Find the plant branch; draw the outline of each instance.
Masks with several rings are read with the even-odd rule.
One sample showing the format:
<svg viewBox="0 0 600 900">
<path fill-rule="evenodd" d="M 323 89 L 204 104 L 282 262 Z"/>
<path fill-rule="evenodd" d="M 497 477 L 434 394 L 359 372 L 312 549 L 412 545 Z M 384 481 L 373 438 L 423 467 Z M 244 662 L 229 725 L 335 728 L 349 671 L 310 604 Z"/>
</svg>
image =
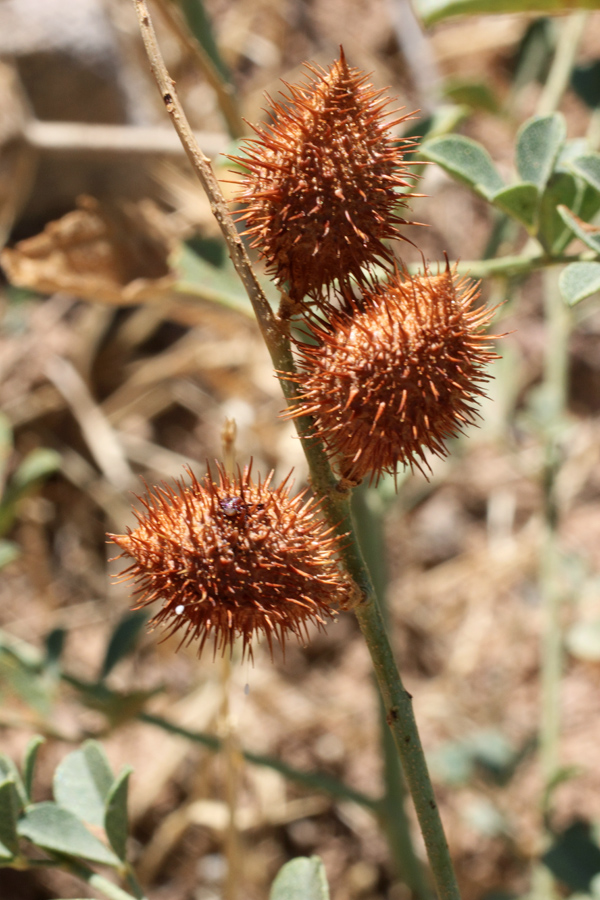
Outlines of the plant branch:
<svg viewBox="0 0 600 900">
<path fill-rule="evenodd" d="M 338 533 L 344 536 L 341 553 L 343 563 L 356 588 L 353 606 L 370 653 L 390 728 L 397 748 L 425 842 L 434 881 L 440 900 L 457 900 L 460 896 L 413 712 L 411 698 L 402 683 L 370 578 L 356 538 L 351 515 L 349 485 L 338 482 L 332 472 L 322 444 L 312 436 L 310 419 L 302 417 L 295 421 L 307 457 L 314 492 L 321 497 L 327 517 Z M 248 293 L 276 370 L 281 376 L 285 396 L 293 402 L 294 382 L 284 378 L 295 371 L 286 322 L 274 316 L 257 281 L 209 163 L 196 144 L 159 51 L 145 0 L 134 0 L 150 63 L 166 107 L 195 170 L 210 199 L 211 207 L 224 235 L 234 264 Z"/>
<path fill-rule="evenodd" d="M 234 266 L 251 301 L 259 326 L 268 346 L 278 338 L 275 317 L 252 268 L 241 239 L 234 224 L 208 158 L 204 155 L 196 141 L 178 97 L 174 83 L 168 73 L 161 54 L 145 0 L 134 0 L 146 52 L 163 101 L 190 162 L 210 200 L 212 211 L 220 227 Z"/>
<path fill-rule="evenodd" d="M 181 155 L 184 151 L 181 142 L 170 128 L 154 126 L 114 125 L 72 122 L 53 122 L 31 119 L 23 125 L 22 137 L 29 146 L 37 151 L 60 153 L 73 153 L 156 154 Z M 194 132 L 194 138 L 208 156 L 215 156 L 221 151 L 226 141 L 226 133 Z"/>
<path fill-rule="evenodd" d="M 242 749 L 242 755 L 247 762 L 273 769 L 289 780 L 312 790 L 323 792 L 343 800 L 349 800 L 379 815 L 380 803 L 379 799 L 360 792 L 334 777 L 317 771 L 303 771 L 288 765 L 275 757 L 255 753 Z M 201 744 L 214 752 L 219 752 L 223 744 L 222 739 L 217 736 L 191 730 L 156 715 L 142 712 L 136 717 L 142 722 L 156 726 L 167 732 L 184 737 L 193 742 Z"/>
<path fill-rule="evenodd" d="M 450 265 L 456 265 L 458 273 L 462 275 L 469 275 L 475 279 L 480 279 L 492 277 L 502 277 L 509 278 L 526 276 L 534 271 L 558 265 L 565 265 L 573 262 L 592 261 L 597 260 L 598 256 L 591 250 L 576 254 L 565 254 L 549 255 L 538 253 L 533 255 L 521 254 L 481 260 L 459 260 Z"/>
<path fill-rule="evenodd" d="M 227 124 L 230 136 L 235 139 L 243 136 L 245 128 L 237 103 L 233 85 L 223 78 L 218 68 L 199 41 L 189 32 L 184 23 L 181 10 L 176 7 L 171 0 L 158 0 L 163 15 L 179 40 L 195 61 L 209 84 L 215 92 L 220 109 Z"/>
<path fill-rule="evenodd" d="M 95 872 L 87 866 L 82 863 L 65 860 L 61 862 L 61 867 L 72 874 L 81 879 L 110 900 L 132 900 L 132 894 L 124 890 L 105 877 Z M 135 889 L 134 896 L 141 900 L 147 900 L 141 889 Z"/>
</svg>

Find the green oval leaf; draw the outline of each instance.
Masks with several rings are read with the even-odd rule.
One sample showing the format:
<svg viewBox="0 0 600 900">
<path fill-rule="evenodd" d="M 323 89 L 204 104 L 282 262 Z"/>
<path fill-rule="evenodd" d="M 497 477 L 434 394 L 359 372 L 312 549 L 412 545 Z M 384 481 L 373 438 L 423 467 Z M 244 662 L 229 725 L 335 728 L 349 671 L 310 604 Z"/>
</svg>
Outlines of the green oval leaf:
<svg viewBox="0 0 600 900">
<path fill-rule="evenodd" d="M 28 743 L 25 752 L 23 770 L 23 782 L 28 801 L 31 801 L 34 772 L 38 754 L 40 748 L 45 742 L 45 738 L 38 735 L 33 737 Z"/>
<path fill-rule="evenodd" d="M 589 107 L 593 109 L 600 106 L 600 60 L 596 59 L 582 65 L 575 66 L 571 74 L 571 85 L 576 93 L 584 102 Z"/>
<path fill-rule="evenodd" d="M 560 253 L 565 248 L 572 238 L 572 231 L 565 224 L 558 211 L 558 206 L 564 205 L 572 209 L 581 195 L 582 185 L 578 186 L 573 175 L 563 172 L 555 172 L 551 177 L 541 199 L 539 210 L 539 225 L 538 236 L 544 248 L 552 254 Z"/>
<path fill-rule="evenodd" d="M 12 860 L 19 852 L 19 840 L 17 830 L 17 821 L 21 806 L 19 795 L 15 783 L 12 779 L 5 779 L 0 784 L 0 861 Z"/>
<path fill-rule="evenodd" d="M 111 866 L 118 867 L 121 863 L 117 856 L 88 831 L 82 821 L 69 811 L 49 801 L 29 806 L 18 824 L 18 833 L 41 848 Z"/>
<path fill-rule="evenodd" d="M 292 860 L 283 866 L 276 877 L 269 896 L 271 900 L 329 900 L 329 892 L 324 865 L 318 856 L 308 857 L 300 857 Z"/>
<path fill-rule="evenodd" d="M 20 493 L 30 488 L 38 481 L 47 477 L 57 471 L 61 464 L 61 457 L 59 453 L 49 448 L 37 448 L 29 452 L 18 467 L 10 484 Z"/>
<path fill-rule="evenodd" d="M 12 781 L 16 788 L 20 806 L 19 811 L 24 808 L 28 801 L 26 791 L 20 774 L 15 764 L 11 758 L 3 754 L 0 758 L 0 780 L 4 781 L 7 780 Z"/>
<path fill-rule="evenodd" d="M 530 233 L 534 234 L 537 229 L 537 213 L 540 196 L 537 186 L 530 183 L 521 183 L 507 187 L 498 192 L 491 198 L 494 205 L 524 225 Z"/>
<path fill-rule="evenodd" d="M 571 171 L 571 165 L 579 156 L 589 155 L 590 150 L 589 145 L 585 138 L 576 138 L 565 141 L 556 163 L 555 171 Z"/>
<path fill-rule="evenodd" d="M 600 193 L 600 154 L 596 153 L 588 153 L 583 155 L 580 155 L 571 161 L 570 165 L 574 172 L 578 175 L 591 187 Z"/>
<path fill-rule="evenodd" d="M 107 799 L 104 827 L 109 843 L 119 858 L 125 862 L 126 856 L 126 847 L 128 832 L 127 799 L 128 793 L 128 783 L 132 770 L 127 766 L 121 773 L 113 785 Z"/>
<path fill-rule="evenodd" d="M 559 278 L 559 288 L 563 299 L 569 306 L 573 306 L 600 290 L 600 263 L 592 262 L 577 262 L 569 265 L 562 272 Z"/>
<path fill-rule="evenodd" d="M 67 755 L 55 770 L 53 782 L 54 797 L 59 806 L 92 825 L 103 826 L 107 799 L 114 782 L 113 775 L 102 747 L 96 741 L 87 741 L 77 750 Z"/>
<path fill-rule="evenodd" d="M 527 121 L 520 129 L 517 137 L 516 156 L 516 164 L 518 172 L 522 181 L 535 184 L 541 192 L 545 188 L 566 138 L 566 124 L 563 116 L 558 113 L 547 116 L 535 117 Z"/>
<path fill-rule="evenodd" d="M 132 650 L 138 638 L 140 632 L 146 624 L 147 616 L 145 612 L 135 611 L 126 613 L 117 624 L 109 640 L 100 673 L 100 680 L 106 678 L 116 664 Z"/>
<path fill-rule="evenodd" d="M 600 849 L 592 838 L 590 825 L 586 822 L 578 821 L 568 827 L 560 834 L 556 838 L 552 846 L 542 857 L 542 861 L 559 881 L 566 885 L 573 891 L 584 894 L 590 894 L 592 880 L 600 871 Z"/>
<path fill-rule="evenodd" d="M 503 189 L 504 184 L 500 175 L 497 171 L 489 154 L 482 145 L 467 137 L 455 135 L 431 139 L 420 147 L 420 153 L 424 158 L 437 163 L 454 178 L 462 182 L 481 195 L 488 199 Z"/>
</svg>

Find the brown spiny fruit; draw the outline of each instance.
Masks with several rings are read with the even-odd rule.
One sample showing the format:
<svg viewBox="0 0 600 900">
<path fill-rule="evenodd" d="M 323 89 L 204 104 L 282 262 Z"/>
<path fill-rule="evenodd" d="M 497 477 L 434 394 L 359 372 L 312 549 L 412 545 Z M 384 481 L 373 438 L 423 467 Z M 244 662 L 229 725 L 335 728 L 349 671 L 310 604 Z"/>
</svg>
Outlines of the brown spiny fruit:
<svg viewBox="0 0 600 900">
<path fill-rule="evenodd" d="M 242 653 L 252 657 L 252 639 L 263 634 L 272 654 L 275 641 L 283 645 L 288 634 L 304 640 L 310 621 L 321 626 L 347 594 L 346 582 L 336 563 L 337 539 L 321 518 L 315 500 L 305 501 L 305 491 L 290 498 L 289 476 L 277 489 L 271 489 L 272 472 L 264 482 L 253 483 L 249 467 L 230 478 L 220 466 L 216 482 L 210 472 L 199 482 L 193 475 L 189 487 L 178 481 L 174 489 L 166 485 L 154 488 L 142 502 L 146 512 L 136 514 L 138 526 L 124 535 L 108 535 L 113 540 L 133 562 L 121 575 L 137 583 L 138 608 L 159 601 L 162 605 L 150 624 L 166 624 L 169 635 L 181 630 L 183 644 L 197 641 L 199 654 L 208 638 L 214 637 L 214 653 L 232 649 L 236 637 L 242 638 Z"/>
<path fill-rule="evenodd" d="M 327 71 L 310 65 L 304 83 L 287 86 L 289 96 L 283 95 L 284 103 L 274 103 L 270 98 L 272 125 L 251 126 L 259 138 L 247 141 L 243 148 L 247 156 L 231 158 L 247 170 L 238 199 L 244 206 L 247 232 L 266 261 L 268 270 L 296 301 L 308 295 L 317 299 L 323 290 L 336 281 L 346 286 L 352 277 L 362 283 L 370 266 L 393 258 L 383 242 L 387 238 L 404 239 L 397 227 L 407 222 L 398 215 L 398 208 L 407 206 L 407 199 L 418 195 L 408 192 L 414 180 L 403 157 L 415 147 L 413 141 L 393 139 L 388 129 L 411 116 L 405 115 L 393 122 L 387 121 L 389 100 L 382 97 L 383 91 L 374 90 L 360 71 L 348 66 L 342 49 L 340 57 Z"/>
<path fill-rule="evenodd" d="M 299 373 L 296 377 L 298 403 L 285 411 L 288 418 L 306 414 L 314 417 L 315 434 L 322 439 L 329 453 L 336 457 L 338 470 L 347 479 L 358 482 L 367 475 L 377 481 L 383 472 L 395 473 L 399 464 L 426 471 L 429 467 L 427 454 L 446 455 L 445 440 L 454 436 L 476 418 L 475 400 L 484 394 L 480 385 L 488 379 L 483 367 L 497 355 L 490 348 L 491 337 L 483 332 L 494 311 L 473 306 L 479 295 L 479 285 L 457 277 L 448 266 L 442 273 L 411 276 L 399 272 L 364 295 L 360 307 L 331 314 L 328 322 L 308 323 L 312 343 L 298 341 Z"/>
</svg>

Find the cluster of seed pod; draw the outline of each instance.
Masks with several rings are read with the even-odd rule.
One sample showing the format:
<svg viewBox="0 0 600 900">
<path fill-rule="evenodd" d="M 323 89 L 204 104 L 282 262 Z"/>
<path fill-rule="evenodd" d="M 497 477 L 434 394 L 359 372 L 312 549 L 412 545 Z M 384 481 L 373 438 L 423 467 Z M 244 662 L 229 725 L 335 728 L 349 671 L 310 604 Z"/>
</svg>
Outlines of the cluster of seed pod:
<svg viewBox="0 0 600 900">
<path fill-rule="evenodd" d="M 459 279 L 447 264 L 441 272 L 412 275 L 395 264 L 386 240 L 407 239 L 399 229 L 408 223 L 398 214 L 412 196 L 413 179 L 406 158 L 414 143 L 393 138 L 390 123 L 386 99 L 368 83 L 364 75 L 348 66 L 343 53 L 327 72 L 310 66 L 304 84 L 289 86 L 282 103 L 272 104 L 272 124 L 253 127 L 257 138 L 245 142 L 245 155 L 234 159 L 246 171 L 237 201 L 253 244 L 266 261 L 267 270 L 303 313 L 303 338 L 296 337 L 297 374 L 293 375 L 296 397 L 286 416 L 312 416 L 314 437 L 321 440 L 340 476 L 350 482 L 373 480 L 403 464 L 426 471 L 430 454 L 445 455 L 445 442 L 473 420 L 488 361 L 494 357 L 485 329 L 492 313 L 477 306 L 478 285 Z M 240 636 L 244 653 L 252 654 L 252 636 L 263 633 L 270 649 L 291 634 L 303 639 L 308 622 L 321 625 L 348 596 L 348 584 L 337 563 L 339 541 L 321 518 L 318 505 L 290 495 L 287 480 L 274 490 L 268 480 L 254 484 L 248 468 L 232 477 L 219 468 L 216 482 L 210 472 L 202 482 L 155 489 L 145 501 L 136 530 L 111 537 L 134 562 L 123 575 L 137 582 L 140 607 L 161 599 L 162 607 L 152 621 L 183 632 L 182 642 L 198 641 L 199 651 L 211 635 L 216 651 L 226 652 Z M 388 272 L 382 281 L 375 276 L 382 267 Z"/>
<path fill-rule="evenodd" d="M 246 155 L 235 160 L 247 170 L 239 197 L 247 230 L 277 283 L 306 310 L 305 339 L 296 339 L 299 371 L 295 379 L 297 401 L 286 411 L 289 417 L 312 415 L 315 435 L 322 440 L 340 475 L 352 482 L 374 480 L 404 464 L 426 471 L 430 454 L 445 455 L 446 441 L 473 420 L 487 362 L 494 357 L 485 329 L 492 313 L 476 307 L 478 285 L 460 279 L 448 268 L 434 275 L 426 269 L 413 277 L 393 263 L 386 239 L 408 240 L 399 227 L 408 223 L 397 213 L 414 196 L 411 171 L 405 157 L 415 148 L 413 142 L 392 137 L 391 127 L 411 117 L 403 116 L 390 123 L 383 91 L 375 91 L 362 73 L 348 66 L 343 52 L 327 72 L 311 66 L 304 84 L 288 87 L 283 103 L 273 104 L 272 124 L 253 127 L 257 137 L 245 144 Z M 387 278 L 377 281 L 376 271 L 387 266 Z"/>
</svg>

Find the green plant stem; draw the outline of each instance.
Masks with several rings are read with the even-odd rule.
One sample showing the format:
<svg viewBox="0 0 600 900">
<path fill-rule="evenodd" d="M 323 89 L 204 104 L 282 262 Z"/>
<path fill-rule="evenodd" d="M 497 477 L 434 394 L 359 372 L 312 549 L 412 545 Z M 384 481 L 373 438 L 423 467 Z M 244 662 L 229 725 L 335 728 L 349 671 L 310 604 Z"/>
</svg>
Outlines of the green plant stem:
<svg viewBox="0 0 600 900">
<path fill-rule="evenodd" d="M 64 857 L 58 857 L 50 859 L 32 859 L 20 857 L 9 867 L 22 871 L 46 868 L 61 869 L 83 881 L 110 900 L 132 900 L 132 896 L 139 900 L 148 900 L 135 878 L 131 879 L 128 871 L 125 875 L 132 885 L 133 894 L 124 890 L 105 877 L 97 873 L 84 864 Z"/>
<path fill-rule="evenodd" d="M 568 343 L 570 328 L 570 316 L 562 301 L 554 278 L 548 273 L 544 279 L 547 329 L 544 382 L 545 425 L 544 429 L 545 459 L 543 491 L 544 495 L 544 535 L 540 561 L 540 588 L 544 613 L 544 628 L 541 647 L 541 691 L 540 756 L 545 797 L 549 795 L 548 788 L 556 776 L 559 765 L 561 677 L 562 671 L 562 639 L 560 617 L 561 599 L 559 563 L 560 559 L 558 535 L 559 514 L 556 495 L 556 480 L 561 464 L 559 442 L 564 423 L 567 394 L 568 364 Z"/>
<path fill-rule="evenodd" d="M 125 878 L 130 887 L 133 894 L 136 900 L 146 900 L 145 893 L 138 881 L 132 866 L 128 863 L 126 863 Z"/>
<path fill-rule="evenodd" d="M 452 267 L 456 264 L 458 273 L 462 275 L 469 275 L 473 278 L 480 279 L 492 277 L 503 277 L 510 278 L 519 276 L 524 277 L 537 270 L 555 266 L 568 264 L 573 262 L 592 261 L 597 259 L 597 255 L 592 251 L 584 251 L 578 254 L 562 254 L 553 256 L 542 254 L 529 255 L 525 253 L 484 260 L 458 261 L 451 263 Z"/>
<path fill-rule="evenodd" d="M 374 596 L 354 610 L 371 656 L 386 712 L 386 718 L 394 739 L 408 787 L 411 794 L 424 840 L 438 897 L 456 900 L 460 895 L 429 774 L 414 715 L 411 696 L 403 687 L 396 665 L 380 610 Z"/>
<path fill-rule="evenodd" d="M 377 814 L 380 812 L 381 802 L 378 798 L 373 797 L 356 790 L 338 779 L 325 773 L 304 771 L 291 767 L 275 757 L 259 754 L 243 749 L 241 753 L 246 761 L 253 764 L 267 767 L 279 772 L 287 779 L 306 788 L 323 792 L 343 800 L 349 800 Z M 219 752 L 222 747 L 222 740 L 216 736 L 191 730 L 158 716 L 148 713 L 141 713 L 136 717 L 142 722 L 156 726 L 169 733 L 182 736 L 191 741 L 201 744 L 214 752 Z"/>
<path fill-rule="evenodd" d="M 131 900 L 132 894 L 120 888 L 108 879 L 80 864 L 76 863 L 66 863 L 63 867 L 72 874 L 82 879 L 93 888 L 101 893 L 110 900 Z M 145 895 L 135 894 L 138 900 L 145 900 Z"/>
<path fill-rule="evenodd" d="M 301 416 L 295 423 L 307 457 L 313 490 L 322 500 L 324 510 L 332 526 L 343 536 L 341 558 L 355 589 L 352 604 L 369 650 L 386 712 L 386 718 L 394 738 L 425 842 L 433 878 L 440 900 L 457 900 L 460 896 L 412 708 L 412 699 L 403 687 L 368 571 L 356 539 L 350 507 L 350 486 L 337 481 L 332 472 L 322 444 L 312 436 L 310 419 Z M 211 207 L 227 243 L 233 263 L 252 302 L 261 331 L 276 371 L 280 374 L 285 395 L 293 402 L 294 382 L 284 378 L 294 374 L 295 368 L 290 346 L 288 323 L 274 315 L 255 276 L 208 160 L 197 145 L 161 56 L 145 0 L 133 0 L 152 69 L 167 110 L 211 203 Z"/>
<path fill-rule="evenodd" d="M 200 33 L 204 32 L 205 44 L 210 31 L 203 7 L 193 0 L 177 4 L 170 0 L 158 0 L 162 12 L 175 34 L 193 58 L 209 84 L 215 92 L 220 110 L 225 120 L 231 138 L 236 139 L 244 136 L 245 128 L 237 102 L 235 90 L 211 36 L 207 46 L 203 45 L 199 37 Z M 181 19 L 183 14 L 189 30 Z"/>
<path fill-rule="evenodd" d="M 536 109 L 537 115 L 548 115 L 558 109 L 564 93 L 568 86 L 579 43 L 583 34 L 590 13 L 580 10 L 575 12 L 565 20 L 560 20 L 560 25 L 556 24 L 559 31 L 557 43 L 553 61 Z"/>
<path fill-rule="evenodd" d="M 115 885 L 112 881 L 97 873 L 82 863 L 68 860 L 59 860 L 60 868 L 81 879 L 110 900 L 132 900 L 132 894 Z M 144 894 L 139 887 L 136 882 L 133 896 L 140 900 L 147 900 Z"/>
<path fill-rule="evenodd" d="M 411 835 L 410 825 L 405 808 L 407 790 L 395 744 L 386 719 L 386 709 L 378 689 L 378 705 L 380 713 L 382 754 L 384 765 L 383 823 L 399 875 L 415 895 L 423 900 L 432 896 L 422 862 L 416 854 Z M 389 621 L 385 599 L 387 584 L 387 574 L 383 525 L 384 507 L 378 491 L 368 489 L 364 484 L 353 493 L 353 509 L 358 537 L 363 554 L 371 572 L 376 595 L 389 628 Z"/>
</svg>

